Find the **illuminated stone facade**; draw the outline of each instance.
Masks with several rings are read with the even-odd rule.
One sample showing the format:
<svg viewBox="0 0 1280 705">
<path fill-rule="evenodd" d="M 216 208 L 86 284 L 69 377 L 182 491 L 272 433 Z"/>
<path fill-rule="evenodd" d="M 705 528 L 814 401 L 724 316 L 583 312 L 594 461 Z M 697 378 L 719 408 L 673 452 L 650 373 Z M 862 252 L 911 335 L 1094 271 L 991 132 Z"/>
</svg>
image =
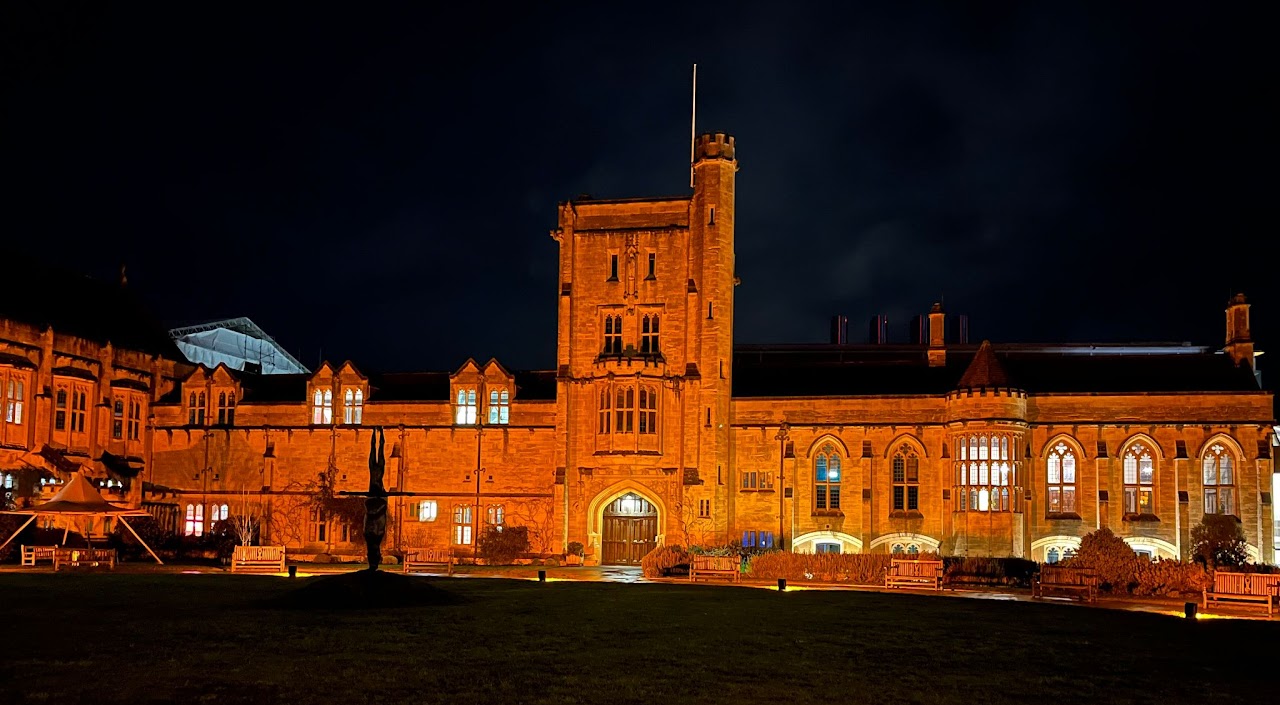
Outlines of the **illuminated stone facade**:
<svg viewBox="0 0 1280 705">
<path fill-rule="evenodd" d="M 1228 303 L 1226 345 L 1221 350 L 1180 345 L 970 345 L 945 338 L 946 312 L 934 305 L 921 344 L 755 346 L 733 345 L 735 181 L 738 167 L 733 138 L 718 133 L 697 139 L 693 194 L 666 198 L 562 202 L 553 236 L 559 247 L 557 360 L 553 370 L 520 372 L 469 360 L 455 372 L 375 374 L 347 361 L 306 375 L 254 375 L 219 367 L 212 370 L 70 340 L 13 324 L 5 328 L 0 373 L 25 379 L 28 427 L 3 426 L 5 468 L 23 462 L 53 470 L 45 455 L 94 464 L 104 451 L 133 461 L 147 483 L 131 482 L 121 498 L 143 503 L 181 532 L 204 533 L 218 517 L 250 507 L 266 517 L 265 541 L 286 544 L 293 555 L 363 553 L 359 526 L 339 509 L 327 516 L 312 509 L 316 489 L 363 491 L 371 426 L 387 429 L 390 548 L 446 546 L 469 558 L 486 523 L 530 527 L 534 553 L 561 553 L 571 541 L 586 545 L 586 562 L 629 562 L 658 542 L 769 545 L 808 551 L 925 552 L 1060 559 L 1074 550 L 1083 534 L 1105 525 L 1151 556 L 1186 555 L 1191 529 L 1208 509 L 1237 516 L 1258 556 L 1272 556 L 1273 398 L 1257 384 L 1244 297 Z M 90 388 L 93 419 L 84 439 L 53 430 L 57 389 Z M 110 440 L 113 399 L 134 389 L 143 402 L 144 423 L 137 443 Z"/>
</svg>

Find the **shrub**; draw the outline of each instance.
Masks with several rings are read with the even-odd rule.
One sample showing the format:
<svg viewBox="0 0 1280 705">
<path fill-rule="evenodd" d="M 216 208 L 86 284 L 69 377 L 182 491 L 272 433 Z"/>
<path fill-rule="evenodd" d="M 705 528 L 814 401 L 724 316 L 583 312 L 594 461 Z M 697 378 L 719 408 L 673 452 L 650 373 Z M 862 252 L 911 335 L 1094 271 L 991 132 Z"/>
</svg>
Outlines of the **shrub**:
<svg viewBox="0 0 1280 705">
<path fill-rule="evenodd" d="M 652 578 L 668 576 L 672 574 L 676 568 L 683 567 L 687 571 L 690 553 L 683 546 L 675 545 L 662 545 L 656 547 L 643 557 L 641 563 L 644 576 Z"/>
<path fill-rule="evenodd" d="M 1194 562 L 1186 563 L 1176 560 L 1161 559 L 1153 562 L 1139 560 L 1137 566 L 1134 595 L 1174 596 L 1200 593 L 1209 584 L 1209 575 L 1200 564 Z"/>
<path fill-rule="evenodd" d="M 944 574 L 946 582 L 950 584 L 1025 587 L 1030 587 L 1032 578 L 1038 571 L 1038 564 L 1031 560 L 1016 558 L 973 557 L 948 557 L 944 559 Z"/>
<path fill-rule="evenodd" d="M 1197 562 L 1203 563 L 1213 570 L 1219 567 L 1233 567 L 1245 564 L 1248 560 L 1247 543 L 1242 527 L 1236 518 L 1229 515 L 1207 514 L 1198 525 L 1191 529 L 1192 554 Z"/>
<path fill-rule="evenodd" d="M 528 527 L 510 526 L 503 527 L 489 526 L 481 534 L 478 545 L 479 555 L 490 565 L 508 565 L 513 563 L 516 559 L 529 551 Z"/>
<path fill-rule="evenodd" d="M 584 551 L 584 545 L 580 542 L 575 541 L 567 543 L 566 551 L 568 555 L 582 556 Z"/>
<path fill-rule="evenodd" d="M 1079 551 L 1071 558 L 1063 561 L 1063 565 L 1092 568 L 1097 574 L 1101 590 L 1112 592 L 1131 592 L 1137 585 L 1137 576 L 1140 564 L 1144 562 L 1122 539 L 1117 537 L 1107 526 L 1083 536 Z"/>
<path fill-rule="evenodd" d="M 889 566 L 892 556 L 888 554 L 846 554 L 826 553 L 820 554 L 794 553 L 787 551 L 773 551 L 752 557 L 748 570 L 752 577 L 768 579 L 784 578 L 792 581 L 839 582 L 863 585 L 876 585 L 883 584 L 885 570 Z M 931 554 L 924 554 L 921 558 L 931 557 Z"/>
</svg>

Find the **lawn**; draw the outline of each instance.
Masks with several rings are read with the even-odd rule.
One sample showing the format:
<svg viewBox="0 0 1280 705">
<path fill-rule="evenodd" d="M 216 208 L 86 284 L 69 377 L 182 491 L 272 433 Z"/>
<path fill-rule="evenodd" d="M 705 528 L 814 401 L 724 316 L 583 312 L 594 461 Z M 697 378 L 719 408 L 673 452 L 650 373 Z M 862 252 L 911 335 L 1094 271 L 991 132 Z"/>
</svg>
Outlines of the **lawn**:
<svg viewBox="0 0 1280 705">
<path fill-rule="evenodd" d="M 1263 680 L 1280 636 L 1280 624 L 1234 620 L 1189 621 L 1167 616 L 1058 605 L 847 591 L 774 591 L 735 587 L 465 579 L 433 579 L 465 601 L 454 605 L 370 611 L 296 611 L 263 606 L 264 602 L 310 579 L 228 575 L 96 574 L 0 574 L 3 649 L 0 653 L 0 702 L 351 703 L 836 703 L 1231 703 L 1271 701 L 1275 688 Z"/>
</svg>

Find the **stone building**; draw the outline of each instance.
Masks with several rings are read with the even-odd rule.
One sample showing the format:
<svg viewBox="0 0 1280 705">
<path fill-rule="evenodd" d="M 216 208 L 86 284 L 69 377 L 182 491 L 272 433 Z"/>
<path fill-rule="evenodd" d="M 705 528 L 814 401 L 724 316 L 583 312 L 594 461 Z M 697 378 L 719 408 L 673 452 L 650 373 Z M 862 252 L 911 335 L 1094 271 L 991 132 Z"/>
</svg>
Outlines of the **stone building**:
<svg viewBox="0 0 1280 705">
<path fill-rule="evenodd" d="M 390 547 L 448 547 L 461 557 L 475 556 L 477 538 L 487 525 L 527 526 L 536 553 L 562 552 L 571 541 L 585 544 L 587 563 L 633 563 L 661 542 L 785 547 L 797 550 L 1009 555 L 1052 561 L 1070 555 L 1085 534 L 1105 525 L 1152 558 L 1186 556 L 1191 530 L 1208 511 L 1238 517 L 1256 557 L 1272 559 L 1274 398 L 1257 383 L 1245 297 L 1228 301 L 1223 346 L 972 344 L 946 336 L 947 313 L 934 304 L 916 344 L 734 345 L 736 153 L 733 137 L 715 133 L 696 140 L 693 193 L 675 197 L 570 201 L 560 204 L 553 236 L 559 247 L 557 359 L 552 370 L 524 371 L 468 360 L 453 372 L 377 373 L 349 361 L 301 374 L 259 375 L 221 365 L 211 369 L 101 345 L 85 353 L 42 328 L 5 328 L 0 374 L 26 380 L 24 403 L 36 405 L 32 424 L 5 441 L 4 463 L 62 453 L 92 465 L 106 452 L 131 459 L 147 482 L 130 484 L 130 496 L 186 534 L 202 534 L 227 515 L 249 510 L 266 518 L 265 541 L 286 544 L 295 555 L 363 553 L 358 512 L 313 498 L 366 488 L 371 427 L 387 430 Z M 51 425 L 59 388 L 90 390 L 99 430 L 80 456 L 65 428 Z M 116 389 L 137 390 L 145 418 L 137 448 L 108 440 Z M 92 366 L 90 378 L 65 369 Z"/>
</svg>

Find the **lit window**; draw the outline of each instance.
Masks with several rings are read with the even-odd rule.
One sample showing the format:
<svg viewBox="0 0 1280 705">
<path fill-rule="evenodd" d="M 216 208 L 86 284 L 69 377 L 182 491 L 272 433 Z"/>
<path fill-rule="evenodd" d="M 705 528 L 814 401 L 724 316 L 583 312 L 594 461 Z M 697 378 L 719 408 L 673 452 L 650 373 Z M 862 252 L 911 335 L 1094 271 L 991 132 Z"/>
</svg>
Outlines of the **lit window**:
<svg viewBox="0 0 1280 705">
<path fill-rule="evenodd" d="M 229 505 L 225 504 L 217 505 L 216 504 L 209 507 L 209 525 L 211 529 L 216 528 L 216 522 L 221 521 L 226 521 L 229 517 Z"/>
<path fill-rule="evenodd" d="M 490 393 L 488 416 L 490 424 L 509 424 L 509 395 L 506 389 L 492 389 Z"/>
<path fill-rule="evenodd" d="M 469 505 L 454 505 L 453 528 L 453 543 L 459 545 L 470 545 L 472 542 L 472 507 Z"/>
<path fill-rule="evenodd" d="M 487 509 L 486 521 L 488 525 L 497 527 L 500 531 L 505 522 L 505 512 L 503 504 L 490 505 Z"/>
<path fill-rule="evenodd" d="M 312 423 L 316 425 L 331 425 L 333 422 L 333 395 L 332 390 L 327 389 L 323 390 L 317 389 L 313 391 L 312 418 Z"/>
<path fill-rule="evenodd" d="M 656 387 L 641 384 L 639 392 L 639 434 L 656 434 L 657 416 L 657 391 Z"/>
<path fill-rule="evenodd" d="M 122 439 L 124 435 L 124 415 L 125 407 L 124 400 L 118 397 L 113 401 L 112 414 L 112 439 Z"/>
<path fill-rule="evenodd" d="M 895 511 L 919 511 L 919 458 L 910 446 L 903 444 L 896 452 L 892 460 L 892 478 L 893 482 L 892 495 L 893 502 L 891 508 Z"/>
<path fill-rule="evenodd" d="M 1154 503 L 1154 455 L 1148 446 L 1140 441 L 1131 445 L 1126 451 L 1123 461 L 1124 489 L 1124 512 L 1130 515 L 1151 515 L 1155 514 Z"/>
<path fill-rule="evenodd" d="M 12 489 L 14 485 L 14 479 L 13 475 L 9 473 L 5 473 L 2 477 L 3 481 L 3 489 Z"/>
<path fill-rule="evenodd" d="M 10 377 L 7 381 L 6 389 L 5 410 L 5 422 L 13 424 L 23 424 L 24 396 L 24 381 Z"/>
<path fill-rule="evenodd" d="M 961 511 L 1003 512 L 1013 510 L 1011 502 L 1018 496 L 1017 465 L 1014 461 L 1016 441 L 1006 434 L 979 435 L 956 437 L 955 446 L 959 451 L 955 466 L 956 507 Z"/>
<path fill-rule="evenodd" d="M 659 314 L 647 314 L 642 317 L 641 342 L 640 352 L 643 354 L 656 354 L 660 352 L 659 341 Z"/>
<path fill-rule="evenodd" d="M 1204 513 L 1232 515 L 1236 513 L 1235 507 L 1234 468 L 1233 455 L 1222 443 L 1215 443 L 1207 450 L 1202 463 L 1204 491 Z"/>
<path fill-rule="evenodd" d="M 457 393 L 457 401 L 455 414 L 456 424 L 461 425 L 475 425 L 477 422 L 477 397 L 475 389 L 459 389 Z"/>
<path fill-rule="evenodd" d="M 840 458 L 834 446 L 827 443 L 819 452 L 815 459 L 815 510 L 838 510 L 840 506 L 840 497 L 841 465 Z"/>
<path fill-rule="evenodd" d="M 363 399 L 363 390 L 349 388 L 344 391 L 343 406 L 343 423 L 349 425 L 358 425 L 362 424 Z"/>
<path fill-rule="evenodd" d="M 1048 494 L 1048 512 L 1052 514 L 1076 512 L 1076 456 L 1069 446 L 1060 441 L 1050 450 L 1047 460 L 1046 475 Z"/>
<path fill-rule="evenodd" d="M 612 355 L 621 354 L 623 349 L 622 342 L 622 320 L 621 316 L 606 316 L 604 320 L 604 338 L 603 353 Z"/>
<path fill-rule="evenodd" d="M 184 535 L 191 536 L 202 536 L 204 531 L 204 510 L 203 505 L 194 505 L 190 504 L 186 506 L 186 515 L 184 525 Z"/>
<path fill-rule="evenodd" d="M 426 500 L 418 503 L 418 522 L 431 522 L 436 520 L 438 515 L 438 506 L 436 501 L 432 500 Z"/>
</svg>

